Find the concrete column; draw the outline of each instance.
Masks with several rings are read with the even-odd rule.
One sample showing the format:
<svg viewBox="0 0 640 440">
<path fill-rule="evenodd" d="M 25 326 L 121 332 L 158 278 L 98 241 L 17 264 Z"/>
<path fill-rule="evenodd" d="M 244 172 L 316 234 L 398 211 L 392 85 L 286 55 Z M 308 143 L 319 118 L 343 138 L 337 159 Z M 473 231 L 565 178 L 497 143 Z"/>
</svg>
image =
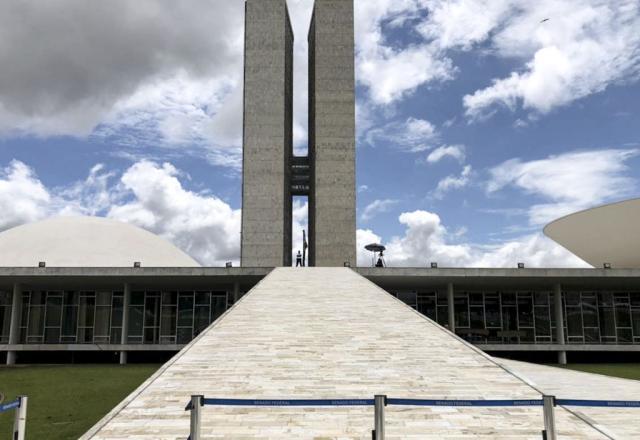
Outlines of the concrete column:
<svg viewBox="0 0 640 440">
<path fill-rule="evenodd" d="M 129 307 L 131 296 L 131 287 L 129 283 L 125 283 L 124 286 L 123 307 L 122 326 L 121 344 L 124 345 L 128 344 L 128 338 L 129 316 Z M 120 364 L 123 365 L 127 363 L 127 352 L 121 349 L 120 354 Z"/>
<path fill-rule="evenodd" d="M 560 345 L 565 345 L 564 328 L 564 323 L 562 301 L 562 288 L 560 284 L 556 284 L 554 287 L 554 306 L 556 325 L 556 343 Z M 558 351 L 558 363 L 563 365 L 567 363 L 566 351 Z"/>
<path fill-rule="evenodd" d="M 447 288 L 448 312 L 448 322 L 450 331 L 455 333 L 455 321 L 454 298 L 454 288 L 452 283 L 448 283 Z"/>
<path fill-rule="evenodd" d="M 235 281 L 233 285 L 233 304 L 234 304 L 239 300 L 240 290 L 239 282 Z"/>
<path fill-rule="evenodd" d="M 20 338 L 20 331 L 22 312 L 22 289 L 20 284 L 15 283 L 13 287 L 12 307 L 9 338 L 9 345 L 14 345 L 19 344 Z M 16 362 L 17 353 L 14 351 L 8 351 L 6 362 L 7 365 L 14 365 Z"/>
</svg>

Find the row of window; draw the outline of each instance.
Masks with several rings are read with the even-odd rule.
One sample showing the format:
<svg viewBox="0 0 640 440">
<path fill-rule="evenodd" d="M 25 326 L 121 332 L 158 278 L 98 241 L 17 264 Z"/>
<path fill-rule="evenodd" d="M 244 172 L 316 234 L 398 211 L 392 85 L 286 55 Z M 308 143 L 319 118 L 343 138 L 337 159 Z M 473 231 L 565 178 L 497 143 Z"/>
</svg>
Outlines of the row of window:
<svg viewBox="0 0 640 440">
<path fill-rule="evenodd" d="M 126 343 L 131 344 L 186 344 L 225 311 L 228 303 L 226 291 L 136 291 L 132 292 L 128 308 L 129 318 L 128 338 L 122 342 L 122 331 L 124 296 L 122 291 L 34 291 L 23 293 L 23 301 L 20 338 L 21 344 L 85 344 L 89 343 L 114 344 Z M 10 320 L 10 305 L 5 305 L 7 295 L 0 292 L 0 343 L 8 343 Z"/>
<path fill-rule="evenodd" d="M 118 344 L 122 342 L 122 329 L 124 298 L 123 291 L 34 291 L 23 293 L 20 344 L 84 344 L 89 343 Z M 454 311 L 456 334 L 474 343 L 507 344 L 548 344 L 557 342 L 554 306 L 554 294 L 550 292 L 456 292 L 454 296 Z M 227 291 L 186 291 L 132 291 L 129 308 L 129 330 L 125 344 L 186 344 L 225 311 L 229 304 Z M 564 292 L 562 301 L 565 341 L 571 344 L 640 344 L 640 292 Z M 423 314 L 443 325 L 448 325 L 448 303 L 445 291 L 433 292 L 396 292 L 397 297 Z M 11 293 L 0 292 L 0 343 L 8 343 L 11 312 Z"/>
<path fill-rule="evenodd" d="M 554 308 L 554 294 L 550 292 L 456 292 L 454 296 L 455 333 L 473 343 L 508 344 L 548 344 L 556 342 L 556 326 Z M 564 331 L 566 342 L 572 344 L 640 344 L 640 292 L 565 292 L 563 295 Z M 448 304 L 446 292 L 396 292 L 397 297 L 423 314 L 443 325 L 448 325 Z"/>
</svg>

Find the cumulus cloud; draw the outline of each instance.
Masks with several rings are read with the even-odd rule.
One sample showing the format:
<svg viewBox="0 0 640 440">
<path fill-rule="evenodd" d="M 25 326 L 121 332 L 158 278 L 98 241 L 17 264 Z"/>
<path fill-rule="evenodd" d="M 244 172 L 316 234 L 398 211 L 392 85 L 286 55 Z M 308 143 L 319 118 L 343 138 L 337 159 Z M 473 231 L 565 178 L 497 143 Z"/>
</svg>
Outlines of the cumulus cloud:
<svg viewBox="0 0 640 440">
<path fill-rule="evenodd" d="M 41 219 L 46 215 L 46 211 L 52 200 L 51 195 L 37 177 L 34 171 L 24 163 L 14 160 L 6 167 L 0 170 L 0 211 L 2 215 L 0 219 L 0 231 L 23 223 L 32 222 Z"/>
<path fill-rule="evenodd" d="M 481 115 L 496 104 L 501 104 L 513 110 L 519 106 L 545 114 L 553 109 L 602 90 L 612 84 L 637 80 L 640 76 L 640 35 L 637 30 L 640 26 L 640 4 L 634 0 L 624 0 L 613 2 L 598 0 L 543 0 L 543 1 L 519 3 L 509 14 L 502 13 L 496 16 L 492 44 L 495 51 L 502 56 L 515 56 L 527 60 L 523 68 L 513 72 L 506 78 L 495 79 L 492 85 L 463 97 L 467 115 L 473 118 Z M 550 18 L 547 22 L 540 23 L 542 18 Z M 503 5 L 510 2 L 496 2 Z"/>
<path fill-rule="evenodd" d="M 167 163 L 160 165 L 146 160 L 133 165 L 121 176 L 121 184 L 133 197 L 131 201 L 111 206 L 106 216 L 139 226 L 164 237 L 204 264 L 221 265 L 228 261 L 237 261 L 240 238 L 240 210 L 234 210 L 225 202 L 214 196 L 196 193 L 185 189 L 178 178 L 180 173 L 173 165 Z"/>
<path fill-rule="evenodd" d="M 427 162 L 431 164 L 436 163 L 445 158 L 450 157 L 456 160 L 461 163 L 465 162 L 466 157 L 465 148 L 463 145 L 444 145 L 433 150 L 427 157 Z"/>
<path fill-rule="evenodd" d="M 386 28 L 395 29 L 401 27 L 417 18 L 421 12 L 423 5 L 421 0 L 369 0 L 355 2 L 356 65 L 358 81 L 369 89 L 371 98 L 375 104 L 389 104 L 409 94 L 421 85 L 430 81 L 442 81 L 452 78 L 453 66 L 449 59 L 440 57 L 435 48 L 424 42 L 398 47 L 388 40 L 385 32 Z"/>
<path fill-rule="evenodd" d="M 539 234 L 529 235 L 493 245 L 460 244 L 455 242 L 459 237 L 459 233 L 450 233 L 437 214 L 421 210 L 401 214 L 398 220 L 405 227 L 404 235 L 392 237 L 387 244 L 386 260 L 388 265 L 399 267 L 423 267 L 432 262 L 438 262 L 440 266 L 459 267 L 515 267 L 518 262 L 523 262 L 529 267 L 589 267 L 586 263 L 555 243 Z M 381 237 L 369 230 L 358 230 L 359 264 L 364 266 L 371 265 L 371 255 L 359 250 L 368 242 L 381 242 Z"/>
<path fill-rule="evenodd" d="M 367 222 L 376 216 L 381 213 L 388 212 L 391 208 L 393 206 L 399 202 L 393 199 L 379 199 L 372 202 L 366 206 L 361 215 L 361 221 Z"/>
<path fill-rule="evenodd" d="M 636 180 L 626 175 L 629 169 L 628 161 L 638 155 L 640 151 L 633 149 L 620 150 L 612 149 L 579 151 L 556 155 L 544 159 L 525 162 L 519 159 L 511 159 L 491 169 L 487 189 L 488 194 L 494 193 L 506 187 L 515 187 L 527 193 L 541 197 L 550 202 L 534 205 L 528 210 L 529 222 L 533 225 L 542 225 L 566 214 L 591 207 L 615 199 L 622 199 L 634 193 Z"/>
<path fill-rule="evenodd" d="M 452 190 L 459 189 L 467 186 L 471 182 L 472 168 L 469 164 L 463 167 L 460 175 L 451 175 L 446 177 L 438 182 L 436 189 L 432 193 L 433 197 L 439 199 L 443 197 L 448 192 Z"/>
<path fill-rule="evenodd" d="M 438 134 L 436 129 L 433 124 L 426 120 L 417 118 L 410 117 L 403 121 L 397 121 L 389 123 L 379 128 L 369 130 L 366 136 L 367 142 L 371 145 L 381 145 L 390 146 L 406 152 L 420 152 L 432 148 L 432 143 L 438 139 Z"/>
<path fill-rule="evenodd" d="M 64 187 L 48 188 L 43 184 L 32 169 L 22 162 L 14 161 L 0 171 L 0 208 L 4 213 L 0 222 L 0 230 L 58 215 L 94 215 L 105 216 L 133 224 L 155 233 L 167 239 L 203 264 L 218 266 L 228 261 L 239 262 L 240 234 L 240 210 L 234 209 L 225 202 L 210 194 L 198 193 L 185 189 L 180 180 L 181 174 L 174 166 L 146 161 L 137 162 L 120 175 L 97 165 L 91 169 L 87 178 Z"/>
</svg>

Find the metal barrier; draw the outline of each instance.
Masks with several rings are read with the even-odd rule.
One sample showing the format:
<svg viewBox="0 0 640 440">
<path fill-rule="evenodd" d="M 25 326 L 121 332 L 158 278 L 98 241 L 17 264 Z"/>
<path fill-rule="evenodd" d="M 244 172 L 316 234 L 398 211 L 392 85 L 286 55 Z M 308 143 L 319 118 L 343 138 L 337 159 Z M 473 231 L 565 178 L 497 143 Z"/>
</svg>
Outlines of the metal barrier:
<svg viewBox="0 0 640 440">
<path fill-rule="evenodd" d="M 4 404 L 0 404 L 0 413 L 6 412 L 11 410 L 15 410 L 15 414 L 13 430 L 12 440 L 24 440 L 25 438 L 26 425 L 27 405 L 28 400 L 27 396 L 19 396 L 15 401 Z"/>
<path fill-rule="evenodd" d="M 605 407 L 616 408 L 640 408 L 640 401 L 609 401 L 591 400 L 557 399 L 553 396 L 545 395 L 541 399 L 525 400 L 452 400 L 389 398 L 384 395 L 377 395 L 372 399 L 296 399 L 274 400 L 207 398 L 201 395 L 193 395 L 185 410 L 191 410 L 191 421 L 190 440 L 200 440 L 201 408 L 206 405 L 221 406 L 250 406 L 273 407 L 299 407 L 374 406 L 374 429 L 372 433 L 372 440 L 385 440 L 385 407 L 393 405 L 399 406 L 460 407 L 520 407 L 543 406 L 544 429 L 542 435 L 543 440 L 557 440 L 554 410 L 555 405 L 569 406 Z"/>
</svg>

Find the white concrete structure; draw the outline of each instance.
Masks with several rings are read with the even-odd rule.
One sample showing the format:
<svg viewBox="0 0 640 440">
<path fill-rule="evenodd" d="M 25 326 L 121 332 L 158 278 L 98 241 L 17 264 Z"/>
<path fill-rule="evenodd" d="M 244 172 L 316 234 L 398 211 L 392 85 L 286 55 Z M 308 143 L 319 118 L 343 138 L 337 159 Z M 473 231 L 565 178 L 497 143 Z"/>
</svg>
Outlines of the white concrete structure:
<svg viewBox="0 0 640 440">
<path fill-rule="evenodd" d="M 0 267 L 37 267 L 40 262 L 45 262 L 47 267 L 132 267 L 136 261 L 145 267 L 201 267 L 196 261 L 167 241 L 149 232 L 135 226 L 104 218 L 92 217 L 59 217 L 16 227 L 0 233 Z"/>
<path fill-rule="evenodd" d="M 386 394 L 391 397 L 449 399 L 540 399 L 540 392 L 496 363 L 493 359 L 404 304 L 353 271 L 345 268 L 280 268 L 273 271 L 232 308 L 135 391 L 85 435 L 82 439 L 185 439 L 189 430 L 189 413 L 183 410 L 191 395 L 201 394 L 210 397 L 270 399 L 304 399 L 372 398 L 374 394 Z M 279 407 L 207 407 L 202 408 L 202 439 L 370 439 L 373 425 L 373 407 Z M 542 408 L 538 407 L 390 407 L 386 409 L 386 439 L 421 439 L 540 439 L 543 426 Z M 556 408 L 556 423 L 560 439 L 603 439 L 612 438 L 564 408 Z"/>
<path fill-rule="evenodd" d="M 600 269 L 606 263 L 610 263 L 613 268 L 640 268 L 640 199 L 633 199 L 584 210 L 561 218 L 552 222 L 544 228 L 544 233 L 549 237 L 576 255 L 595 267 Z"/>
</svg>

